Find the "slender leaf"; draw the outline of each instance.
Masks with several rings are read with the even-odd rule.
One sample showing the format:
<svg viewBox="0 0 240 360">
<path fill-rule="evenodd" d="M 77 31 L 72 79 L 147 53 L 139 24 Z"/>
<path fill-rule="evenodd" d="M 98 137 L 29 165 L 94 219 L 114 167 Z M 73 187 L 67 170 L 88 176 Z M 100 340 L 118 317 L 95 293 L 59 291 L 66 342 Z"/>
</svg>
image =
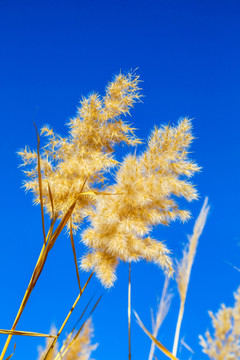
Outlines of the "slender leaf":
<svg viewBox="0 0 240 360">
<path fill-rule="evenodd" d="M 37 149 L 38 167 L 38 175 L 39 189 L 40 201 L 41 209 L 42 225 L 44 241 L 45 244 L 46 242 L 46 235 L 45 231 L 44 214 L 43 201 L 42 184 L 42 179 L 41 170 L 41 166 L 40 161 L 41 163 L 40 152 L 40 137 L 37 128 L 36 124 L 34 122 L 35 131 L 36 129 L 37 141 Z"/>
<path fill-rule="evenodd" d="M 10 330 L 0 329 L 0 334 L 4 334 L 9 335 L 9 334 L 16 335 L 24 336 L 39 337 L 44 337 L 55 338 L 56 336 L 54 335 L 38 333 L 34 332 L 22 331 L 14 330 Z"/>
<path fill-rule="evenodd" d="M 140 319 L 137 313 L 134 310 L 134 313 L 137 319 L 138 324 L 142 329 L 155 344 L 164 354 L 172 360 L 178 360 L 170 351 L 155 338 L 146 328 Z"/>
<path fill-rule="evenodd" d="M 72 225 L 72 217 L 70 217 L 70 236 L 72 248 L 73 252 L 74 260 L 76 271 L 78 283 L 80 291 L 81 294 L 82 291 L 80 281 L 80 277 L 78 267 L 76 253 L 74 242 L 73 236 Z"/>
<path fill-rule="evenodd" d="M 14 343 L 14 346 L 13 353 L 4 360 L 10 360 L 14 354 L 16 347 L 16 343 Z"/>
</svg>

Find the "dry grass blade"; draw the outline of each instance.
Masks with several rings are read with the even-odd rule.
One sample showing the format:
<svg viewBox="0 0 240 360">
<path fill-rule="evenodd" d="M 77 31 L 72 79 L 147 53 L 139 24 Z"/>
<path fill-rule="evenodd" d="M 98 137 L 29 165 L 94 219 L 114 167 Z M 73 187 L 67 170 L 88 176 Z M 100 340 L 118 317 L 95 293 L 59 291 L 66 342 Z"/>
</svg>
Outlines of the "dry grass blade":
<svg viewBox="0 0 240 360">
<path fill-rule="evenodd" d="M 10 330 L 0 329 L 0 334 L 4 334 L 8 335 L 8 334 L 24 336 L 39 337 L 45 337 L 54 338 L 55 336 L 56 335 L 45 334 L 33 332 L 23 331 L 14 330 Z"/>
<path fill-rule="evenodd" d="M 74 261 L 76 270 L 77 278 L 80 291 L 81 294 L 82 291 L 80 281 L 80 277 L 78 267 L 76 254 L 74 242 L 72 226 L 72 217 L 70 217 L 70 236 L 72 248 L 74 257 Z"/>
<path fill-rule="evenodd" d="M 50 247 L 50 241 L 52 236 L 53 229 L 56 219 L 56 218 L 51 221 L 51 223 L 50 228 L 47 236 L 47 241 L 48 241 L 46 245 L 44 248 L 40 258 L 37 264 L 33 273 L 32 282 L 32 288 L 34 288 L 39 277 L 40 276 L 44 266 L 49 252 L 52 247 Z M 48 239 L 49 239 L 50 239 L 49 242 Z"/>
<path fill-rule="evenodd" d="M 96 308 L 100 301 L 103 295 L 101 295 L 98 299 L 97 301 L 90 312 L 89 317 L 90 317 Z"/>
<path fill-rule="evenodd" d="M 62 351 L 62 353 L 58 353 L 58 355 L 53 359 L 56 360 L 63 359 L 63 358 L 70 349 L 73 344 L 77 338 L 78 335 L 80 334 L 84 327 L 86 322 L 87 322 L 87 319 L 86 319 L 74 337 L 68 344 L 66 342 L 66 345 Z"/>
<path fill-rule="evenodd" d="M 169 278 L 167 275 L 165 278 L 161 299 L 158 308 L 156 318 L 156 322 L 152 321 L 154 325 L 153 328 L 153 335 L 156 339 L 158 334 L 158 333 L 161 326 L 169 310 L 170 304 L 171 304 L 172 294 L 169 294 L 168 289 L 169 282 Z M 151 346 L 148 360 L 152 360 L 154 354 L 155 344 L 156 343 L 152 342 Z"/>
<path fill-rule="evenodd" d="M 34 287 L 41 273 L 47 258 L 49 252 L 52 247 L 50 247 L 50 244 L 52 236 L 54 226 L 57 219 L 58 218 L 53 218 L 55 219 L 52 219 L 51 223 L 46 239 L 47 239 L 47 243 L 45 247 L 44 245 L 43 253 L 42 251 L 41 256 L 37 264 L 33 273 L 33 287 Z"/>
<path fill-rule="evenodd" d="M 51 216 L 54 220 L 55 216 L 54 207 L 53 198 L 49 182 L 48 183 L 48 190 L 51 206 L 52 212 L 52 216 Z"/>
<path fill-rule="evenodd" d="M 82 193 L 85 185 L 89 177 L 90 176 L 87 176 L 84 181 L 80 191 L 80 193 Z"/>
<path fill-rule="evenodd" d="M 30 280 L 28 285 L 27 290 L 26 290 L 20 306 L 11 329 L 12 331 L 15 330 L 15 329 L 23 311 L 25 307 L 31 293 L 33 289 L 35 284 L 34 281 L 35 272 L 38 266 L 41 261 L 46 245 L 47 244 L 43 244 L 42 248 L 35 267 L 33 274 Z M 9 334 L 7 339 L 6 341 L 0 357 L 0 360 L 3 360 L 5 354 L 12 337 L 12 334 Z"/>
<path fill-rule="evenodd" d="M 80 322 L 88 308 L 93 299 L 95 295 L 95 293 L 90 299 L 84 309 L 78 320 L 76 322 L 73 328 L 73 332 L 74 331 L 78 323 Z"/>
<path fill-rule="evenodd" d="M 25 293 L 17 314 L 13 324 L 11 330 L 15 330 L 17 324 L 19 320 L 33 289 L 34 288 L 39 277 L 42 271 L 47 258 L 49 252 L 52 248 L 57 238 L 58 237 L 68 221 L 74 209 L 76 202 L 75 200 L 68 210 L 65 214 L 53 235 L 52 234 L 53 229 L 56 219 L 53 219 L 47 237 L 45 238 L 47 242 L 44 242 L 38 259 L 27 289 Z M 3 360 L 5 354 L 12 337 L 12 334 L 9 334 L 4 346 L 4 347 L 0 356 L 0 360 Z M 91 273 L 90 279 L 92 275 Z"/>
<path fill-rule="evenodd" d="M 71 216 L 76 205 L 77 199 L 76 199 L 69 208 L 68 210 L 62 218 L 62 219 L 54 233 L 49 244 L 49 250 L 52 248 L 57 238 L 60 234 L 63 229 L 69 220 Z M 108 195 L 108 193 L 104 193 L 93 191 L 86 191 L 88 192 L 83 192 L 78 196 L 85 195 L 102 195 L 100 194 Z"/>
<path fill-rule="evenodd" d="M 16 344 L 15 342 L 14 347 L 12 354 L 5 359 L 6 360 L 10 360 L 14 354 L 16 348 Z"/>
<path fill-rule="evenodd" d="M 57 238 L 60 234 L 70 218 L 75 207 L 76 203 L 76 201 L 75 200 L 71 206 L 70 206 L 68 210 L 64 215 L 62 219 L 54 233 L 51 239 L 50 240 L 49 251 L 52 248 Z"/>
<path fill-rule="evenodd" d="M 44 243 L 46 243 L 46 235 L 45 231 L 44 214 L 43 201 L 42 184 L 41 168 L 40 159 L 40 137 L 37 128 L 36 124 L 34 122 L 35 131 L 36 129 L 37 141 L 37 150 L 38 168 L 38 174 L 39 190 L 40 202 L 41 208 L 42 226 L 43 231 Z"/>
<path fill-rule="evenodd" d="M 129 271 L 128 288 L 128 340 L 129 360 L 131 360 L 131 262 L 129 262 Z"/>
<path fill-rule="evenodd" d="M 41 360 L 46 360 L 51 353 L 60 335 L 68 320 L 76 306 L 88 284 L 90 280 L 93 275 L 93 272 L 92 272 L 89 277 L 84 286 L 81 293 L 79 294 L 74 303 L 72 307 L 67 315 L 60 328 L 57 334 L 55 339 L 54 339 L 52 343 L 49 347 L 43 359 Z"/>
<path fill-rule="evenodd" d="M 58 360 L 63 358 L 63 357 L 69 350 L 75 341 L 76 340 L 83 329 L 85 325 L 85 324 L 92 314 L 96 308 L 100 301 L 102 297 L 102 294 L 98 299 L 90 312 L 89 316 L 88 317 L 84 322 L 71 341 L 67 344 L 65 342 L 65 348 L 60 350 L 56 357 L 55 356 L 54 360 Z"/>
<path fill-rule="evenodd" d="M 52 235 L 53 228 L 55 223 L 56 219 L 53 219 L 46 239 L 48 242 L 43 244 L 42 248 L 35 267 L 32 276 L 30 280 L 26 291 L 25 292 L 24 296 L 13 324 L 11 330 L 15 330 L 15 329 L 25 307 L 33 289 L 34 288 L 39 277 L 42 271 L 47 258 L 48 254 L 54 243 L 69 219 L 71 215 L 75 205 L 74 203 L 67 212 L 56 230 L 53 236 Z M 5 354 L 12 337 L 12 334 L 9 334 L 4 346 L 2 352 L 0 356 L 0 360 L 3 360 Z"/>
<path fill-rule="evenodd" d="M 178 360 L 170 351 L 155 338 L 146 328 L 140 319 L 137 313 L 134 310 L 134 313 L 137 319 L 138 324 L 142 329 L 149 337 L 162 352 L 168 357 L 173 360 Z"/>
<path fill-rule="evenodd" d="M 80 322 L 86 311 L 92 301 L 94 297 L 94 295 L 93 295 L 88 302 L 82 313 L 79 318 L 76 322 L 73 328 L 69 334 L 68 335 L 61 348 L 58 353 L 57 352 L 56 359 L 58 359 L 61 355 L 62 357 L 62 354 L 68 343 L 73 333 L 76 328 L 77 324 Z"/>
<path fill-rule="evenodd" d="M 194 354 L 194 352 L 192 348 L 187 344 L 186 343 L 183 338 L 182 340 L 181 338 L 180 342 L 187 350 L 193 354 Z"/>
<path fill-rule="evenodd" d="M 51 239 L 51 241 L 49 245 L 49 250 L 52 248 L 57 238 L 60 234 L 63 229 L 69 220 L 73 212 L 76 205 L 77 199 L 76 199 L 69 208 L 62 218 L 62 219 L 54 233 Z M 95 191 L 86 191 L 88 192 L 83 192 L 78 196 L 87 195 L 110 195 L 110 193 L 99 192 Z"/>
<path fill-rule="evenodd" d="M 177 279 L 176 277 L 180 299 L 180 306 L 176 328 L 172 353 L 176 356 L 178 347 L 181 325 L 183 317 L 184 311 L 187 292 L 191 273 L 192 266 L 195 258 L 198 242 L 204 228 L 210 208 L 208 204 L 208 198 L 206 197 L 205 199 L 199 215 L 195 223 L 192 235 L 188 237 L 188 242 L 187 246 L 184 250 L 182 260 L 178 263 L 177 270 Z"/>
</svg>

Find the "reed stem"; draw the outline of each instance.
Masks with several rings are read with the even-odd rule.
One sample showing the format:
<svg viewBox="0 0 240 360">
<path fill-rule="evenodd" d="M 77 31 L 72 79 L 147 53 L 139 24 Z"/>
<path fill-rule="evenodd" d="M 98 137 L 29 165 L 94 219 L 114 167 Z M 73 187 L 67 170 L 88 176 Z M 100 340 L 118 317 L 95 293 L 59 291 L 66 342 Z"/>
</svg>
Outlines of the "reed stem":
<svg viewBox="0 0 240 360">
<path fill-rule="evenodd" d="M 35 285 L 34 283 L 36 270 L 41 260 L 44 253 L 44 251 L 46 247 L 46 243 L 43 244 L 43 245 L 39 256 L 34 270 L 32 276 L 30 280 L 26 291 L 23 298 L 17 314 L 14 321 L 11 329 L 12 331 L 16 329 L 17 324 L 21 316 L 25 306 L 34 287 L 33 284 Z M 0 360 L 3 360 L 4 357 L 10 342 L 13 335 L 12 334 L 8 335 L 8 336 L 1 354 L 0 356 Z"/>
<path fill-rule="evenodd" d="M 47 359 L 49 355 L 52 351 L 60 335 L 68 320 L 70 316 L 75 308 L 83 293 L 93 275 L 93 272 L 92 272 L 89 277 L 81 291 L 77 297 L 72 307 L 62 324 L 57 334 L 52 343 L 48 349 L 43 359 L 44 360 L 46 360 Z"/>
<path fill-rule="evenodd" d="M 177 354 L 179 340 L 180 330 L 183 317 L 184 312 L 184 308 L 185 302 L 181 301 L 180 308 L 179 310 L 177 323 L 176 328 L 175 334 L 173 348 L 172 353 L 176 358 Z"/>
</svg>

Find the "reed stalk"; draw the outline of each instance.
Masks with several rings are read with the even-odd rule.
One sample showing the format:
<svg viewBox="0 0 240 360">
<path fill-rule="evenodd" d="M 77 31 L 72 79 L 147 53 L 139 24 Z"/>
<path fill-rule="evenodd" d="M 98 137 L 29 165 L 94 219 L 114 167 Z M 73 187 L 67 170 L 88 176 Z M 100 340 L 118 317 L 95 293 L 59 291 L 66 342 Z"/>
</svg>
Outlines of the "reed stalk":
<svg viewBox="0 0 240 360">
<path fill-rule="evenodd" d="M 70 222 L 70 234 L 71 244 L 73 252 L 75 266 L 76 272 L 80 293 L 82 293 L 82 290 L 80 281 L 80 277 L 78 267 L 76 253 L 74 242 L 73 234 L 72 223 L 72 217 L 71 215 Z"/>
<path fill-rule="evenodd" d="M 155 322 L 153 318 L 153 334 L 154 338 L 157 338 L 159 330 L 169 310 L 172 297 L 172 293 L 171 295 L 168 291 L 169 279 L 169 277 L 166 276 L 165 279 L 162 293 L 158 308 Z M 154 341 L 152 341 L 148 360 L 152 360 L 154 356 L 155 345 Z"/>
<path fill-rule="evenodd" d="M 64 216 L 53 234 L 52 234 L 54 225 L 57 219 L 56 218 L 52 221 L 46 240 L 43 245 L 35 267 L 27 288 L 16 316 L 11 329 L 12 331 L 15 330 L 24 309 L 27 303 L 32 291 L 33 290 L 42 271 L 46 261 L 49 252 L 52 248 L 57 238 L 58 237 L 68 221 L 74 209 L 76 201 L 68 210 Z M 5 343 L 4 347 L 0 356 L 0 360 L 3 360 L 4 356 L 6 352 L 12 337 L 12 334 L 9 334 Z"/>
<path fill-rule="evenodd" d="M 72 313 L 85 290 L 89 282 L 93 275 L 93 272 L 92 272 L 89 277 L 81 291 L 77 297 L 69 312 L 63 322 L 57 334 L 52 343 L 48 349 L 43 359 L 44 360 L 46 360 L 52 351 L 59 337 L 67 322 Z"/>
<path fill-rule="evenodd" d="M 183 252 L 183 256 L 177 267 L 177 279 L 176 277 L 180 299 L 180 305 L 174 339 L 173 349 L 172 352 L 175 357 L 177 354 L 180 332 L 184 311 L 186 299 L 190 278 L 192 268 L 195 257 L 199 239 L 202 233 L 209 213 L 210 207 L 208 204 L 208 198 L 206 197 L 205 199 L 199 215 L 194 225 L 193 234 L 188 237 L 188 243 Z"/>
<path fill-rule="evenodd" d="M 34 282 L 35 272 L 42 258 L 44 251 L 46 247 L 46 243 L 43 244 L 43 245 L 39 256 L 33 273 L 27 288 L 16 316 L 12 326 L 11 331 L 13 331 L 15 330 L 19 320 L 25 307 L 28 300 L 33 289 L 34 285 L 33 286 Z M 3 360 L 4 357 L 10 342 L 13 335 L 11 332 L 8 336 L 1 354 L 0 356 L 0 360 Z"/>
<path fill-rule="evenodd" d="M 183 317 L 184 312 L 185 302 L 181 302 L 179 310 L 177 323 L 175 332 L 173 348 L 172 353 L 176 358 L 178 346 L 179 340 L 180 330 Z"/>
<path fill-rule="evenodd" d="M 83 329 L 88 319 L 90 319 L 90 317 L 94 311 L 100 301 L 102 297 L 102 295 L 101 295 L 96 302 L 91 311 L 88 317 L 84 322 L 80 328 L 76 333 L 72 340 L 70 342 L 71 335 L 73 334 L 74 328 L 69 335 L 70 335 L 67 340 L 63 345 L 62 347 L 54 359 L 54 360 L 58 360 L 63 358 L 73 345 L 73 344 L 76 340 Z M 82 313 L 81 318 L 83 315 Z"/>
<path fill-rule="evenodd" d="M 14 330 L 10 330 L 0 329 L 0 334 L 9 334 L 21 336 L 39 337 L 55 338 L 55 335 L 47 334 L 38 333 L 34 332 Z"/>
</svg>

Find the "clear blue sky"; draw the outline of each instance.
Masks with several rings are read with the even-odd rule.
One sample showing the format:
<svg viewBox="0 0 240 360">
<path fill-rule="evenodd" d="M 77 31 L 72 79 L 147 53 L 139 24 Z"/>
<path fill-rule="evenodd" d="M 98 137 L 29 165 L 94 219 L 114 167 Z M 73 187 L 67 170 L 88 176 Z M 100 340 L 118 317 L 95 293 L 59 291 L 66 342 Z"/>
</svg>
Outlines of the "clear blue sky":
<svg viewBox="0 0 240 360">
<path fill-rule="evenodd" d="M 240 60 L 240 1 L 224 0 L 179 1 L 175 0 L 122 1 L 24 0 L 0 0 L 0 73 L 1 160 L 0 195 L 1 199 L 0 328 L 10 328 L 32 271 L 42 244 L 40 209 L 32 206 L 32 198 L 21 189 L 23 178 L 16 153 L 18 149 L 26 145 L 37 146 L 32 121 L 36 121 L 38 128 L 47 123 L 51 124 L 58 133 L 65 134 L 65 123 L 74 115 L 81 95 L 87 95 L 93 90 L 103 93 L 105 85 L 119 70 L 126 71 L 137 68 L 142 81 L 144 102 L 135 106 L 131 119 L 139 129 L 138 133 L 141 138 L 147 137 L 154 124 L 173 123 L 182 115 L 194 118 L 194 132 L 197 138 L 192 147 L 194 157 L 203 169 L 194 179 L 201 197 L 199 201 L 189 205 L 194 218 L 199 213 L 205 194 L 210 197 L 211 212 L 203 235 L 200 240 L 197 256 L 192 273 L 181 334 L 196 353 L 194 359 L 204 359 L 198 344 L 198 334 L 203 333 L 211 325 L 206 310 L 217 310 L 221 302 L 232 305 L 232 294 L 239 284 L 240 274 L 230 266 L 229 261 L 240 268 L 239 191 L 240 168 L 239 164 L 240 78 L 239 66 Z M 61 236 L 49 256 L 46 266 L 18 325 L 18 329 L 47 332 L 53 322 L 58 328 L 77 295 L 77 286 L 69 238 Z M 94 315 L 95 339 L 100 344 L 93 357 L 98 360 L 127 359 L 127 266 L 123 264 L 118 268 L 118 280 L 114 288 L 106 292 Z M 163 278 L 161 270 L 154 266 L 143 262 L 133 266 L 133 308 L 137 311 L 147 327 L 151 328 L 150 307 L 155 309 L 157 298 L 161 293 Z M 183 225 L 176 223 L 167 228 L 159 227 L 154 234 L 160 240 L 165 239 L 174 256 L 179 257 L 187 234 L 191 233 L 194 219 Z M 171 349 L 179 301 L 176 293 L 169 314 L 158 338 Z M 16 338 L 17 344 L 14 359 L 36 359 L 39 340 L 28 338 Z M 147 359 L 150 343 L 137 325 L 133 324 L 133 360 Z M 100 294 L 102 286 L 94 279 L 85 297 L 84 304 L 97 287 Z M 191 355 L 183 348 L 181 359 L 188 359 Z M 85 249 L 78 244 L 77 251 L 78 257 Z M 5 342 L 5 335 L 0 335 L 0 346 Z M 157 353 L 158 359 L 165 359 L 164 355 Z M 172 281 L 172 289 L 176 292 L 176 285 Z M 82 310 L 80 305 L 75 316 Z"/>
</svg>

